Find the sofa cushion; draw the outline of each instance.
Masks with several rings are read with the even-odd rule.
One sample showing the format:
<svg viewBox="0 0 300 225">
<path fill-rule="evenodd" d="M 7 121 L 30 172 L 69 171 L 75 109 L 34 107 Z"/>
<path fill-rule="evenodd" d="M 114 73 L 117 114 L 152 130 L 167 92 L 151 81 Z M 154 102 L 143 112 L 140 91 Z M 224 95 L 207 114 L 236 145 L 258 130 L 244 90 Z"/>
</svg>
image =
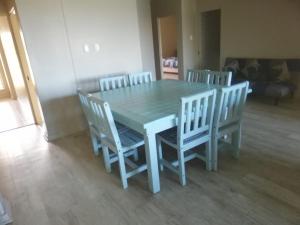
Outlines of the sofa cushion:
<svg viewBox="0 0 300 225">
<path fill-rule="evenodd" d="M 261 67 L 259 63 L 256 59 L 247 59 L 244 67 L 241 71 L 244 77 L 249 80 L 252 81 L 257 80 L 261 80 L 262 78 Z"/>
<path fill-rule="evenodd" d="M 285 60 L 281 60 L 277 59 L 279 60 L 270 60 L 270 65 L 269 79 L 272 81 L 287 81 L 291 79 L 291 76 L 288 68 L 287 63 Z"/>
</svg>

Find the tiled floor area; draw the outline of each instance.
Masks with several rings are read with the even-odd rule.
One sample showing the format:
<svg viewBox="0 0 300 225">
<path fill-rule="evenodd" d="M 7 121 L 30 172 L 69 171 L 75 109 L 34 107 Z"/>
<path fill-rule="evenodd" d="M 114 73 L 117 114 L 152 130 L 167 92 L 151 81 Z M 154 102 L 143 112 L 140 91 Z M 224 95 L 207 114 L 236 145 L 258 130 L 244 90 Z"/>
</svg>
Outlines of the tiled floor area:
<svg viewBox="0 0 300 225">
<path fill-rule="evenodd" d="M 189 163 L 187 171 L 188 183 L 187 187 L 181 187 L 176 176 L 165 170 L 161 175 L 161 193 L 154 195 L 148 192 L 146 172 L 129 180 L 129 187 L 126 191 L 121 188 L 117 167 L 113 168 L 113 174 L 106 174 L 103 164 L 102 157 L 93 157 L 89 137 L 85 134 L 80 134 L 58 140 L 52 143 L 45 142 L 39 129 L 32 126 L 0 134 L 0 192 L 11 201 L 15 225 L 94 225 L 99 224 L 108 225 L 134 225 L 138 224 L 145 225 L 161 224 L 172 225 L 188 224 L 203 225 L 300 225 L 300 104 L 281 104 L 277 107 L 270 104 L 249 101 L 245 115 L 245 120 L 243 130 L 243 143 L 240 161 L 234 160 L 228 152 L 220 152 L 219 172 L 206 172 L 202 163 L 196 160 Z"/>
<path fill-rule="evenodd" d="M 0 99 L 0 132 L 6 131 L 33 124 L 34 122 L 30 106 L 28 100 L 24 98 L 24 99 L 15 100 L 9 99 Z"/>
</svg>

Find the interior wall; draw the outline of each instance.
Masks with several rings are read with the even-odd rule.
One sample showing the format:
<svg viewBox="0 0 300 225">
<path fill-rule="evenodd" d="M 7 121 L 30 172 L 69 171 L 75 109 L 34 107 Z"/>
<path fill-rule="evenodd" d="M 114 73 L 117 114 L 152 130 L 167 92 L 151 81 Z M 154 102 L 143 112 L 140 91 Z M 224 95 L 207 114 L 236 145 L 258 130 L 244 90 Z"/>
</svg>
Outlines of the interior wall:
<svg viewBox="0 0 300 225">
<path fill-rule="evenodd" d="M 170 16 L 166 17 L 160 18 L 160 23 L 159 21 L 160 27 L 162 54 L 162 56 L 165 58 L 169 57 L 173 57 L 177 56 L 177 36 L 176 21 L 176 17 L 174 16 Z"/>
<path fill-rule="evenodd" d="M 299 27 L 300 21 L 300 2 L 297 0 L 262 0 L 245 1 L 227 0 L 226 2 L 219 0 L 202 0 L 198 2 L 198 13 L 215 9 L 221 9 L 221 62 L 222 66 L 227 57 L 246 57 L 269 58 L 300 58 L 300 31 Z"/>
<path fill-rule="evenodd" d="M 144 40 L 139 27 L 138 7 L 137 0 L 91 0 L 83 1 L 61 0 L 46 0 L 42 1 L 36 0 L 16 0 L 18 10 L 29 56 L 48 131 L 48 139 L 53 139 L 82 130 L 86 126 L 76 94 L 76 88 L 87 80 L 94 80 L 101 75 L 114 73 L 140 71 L 147 67 L 151 70 L 151 45 L 151 39 Z M 150 24 L 146 20 L 148 27 L 143 27 L 148 33 Z M 83 48 L 89 48 L 88 53 Z M 147 8 L 147 2 L 143 5 Z"/>
<path fill-rule="evenodd" d="M 140 39 L 140 43 L 142 62 L 143 70 L 145 71 L 149 71 L 151 72 L 154 79 L 156 79 L 156 75 L 155 64 L 154 55 L 153 34 L 152 29 L 151 8 L 151 0 L 136 0 L 137 5 L 138 21 Z"/>
<path fill-rule="evenodd" d="M 180 71 L 182 79 L 185 77 L 188 69 L 195 68 L 197 65 L 197 60 L 198 55 L 196 41 L 198 39 L 195 39 L 196 33 L 195 34 L 196 29 L 196 25 L 197 5 L 197 0 L 181 0 L 181 16 L 182 26 L 181 30 L 182 34 L 182 38 L 181 42 L 182 44 L 183 66 L 181 71 Z"/>
<path fill-rule="evenodd" d="M 223 67 L 226 57 L 257 58 L 300 58 L 300 31 L 299 27 L 300 21 L 300 1 L 296 0 L 262 0 L 245 1 L 227 0 L 226 2 L 221 0 L 197 0 L 198 18 L 197 34 L 201 31 L 200 22 L 200 13 L 203 12 L 216 9 L 221 9 L 221 65 Z M 199 66 L 203 68 L 203 56 L 200 51 L 200 56 L 198 59 Z M 201 50 L 201 34 L 199 36 L 198 49 Z M 300 80 L 298 75 L 297 79 L 300 88 Z M 298 90 L 297 96 L 300 96 L 300 92 Z"/>
</svg>

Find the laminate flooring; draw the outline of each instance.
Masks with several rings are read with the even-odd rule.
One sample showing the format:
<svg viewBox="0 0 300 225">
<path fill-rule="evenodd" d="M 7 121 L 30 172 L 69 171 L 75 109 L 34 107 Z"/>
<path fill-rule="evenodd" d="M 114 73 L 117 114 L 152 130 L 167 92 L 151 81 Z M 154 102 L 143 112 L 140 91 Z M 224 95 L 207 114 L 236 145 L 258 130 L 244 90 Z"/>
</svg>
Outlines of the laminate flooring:
<svg viewBox="0 0 300 225">
<path fill-rule="evenodd" d="M 0 192 L 11 202 L 14 225 L 108 225 L 133 225 L 137 224 L 150 225 L 164 224 L 169 225 L 189 224 L 202 225 L 277 225 L 300 225 L 300 104 L 293 102 L 282 103 L 278 106 L 273 106 L 267 103 L 250 100 L 246 108 L 243 127 L 243 140 L 240 160 L 233 159 L 228 151 L 220 152 L 218 172 L 206 172 L 202 162 L 195 160 L 187 164 L 188 183 L 186 187 L 180 186 L 177 176 L 167 170 L 161 173 L 161 192 L 154 195 L 148 191 L 147 180 L 147 172 L 129 179 L 129 189 L 123 190 L 121 186 L 117 166 L 114 165 L 112 174 L 107 174 L 104 168 L 102 156 L 97 157 L 93 155 L 89 138 L 87 133 L 81 133 L 49 143 L 45 141 L 39 128 L 32 126 L 0 134 Z"/>
</svg>

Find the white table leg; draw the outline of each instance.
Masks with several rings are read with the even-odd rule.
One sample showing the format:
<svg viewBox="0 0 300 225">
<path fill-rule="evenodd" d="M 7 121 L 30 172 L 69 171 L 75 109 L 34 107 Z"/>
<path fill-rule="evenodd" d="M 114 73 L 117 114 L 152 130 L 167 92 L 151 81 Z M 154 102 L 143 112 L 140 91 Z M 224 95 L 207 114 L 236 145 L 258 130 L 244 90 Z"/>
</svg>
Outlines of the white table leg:
<svg viewBox="0 0 300 225">
<path fill-rule="evenodd" d="M 153 191 L 151 192 L 156 193 L 160 191 L 160 183 L 158 165 L 157 153 L 156 144 L 156 138 L 155 133 L 150 133 L 146 132 L 145 135 L 145 147 L 147 164 L 148 170 L 147 169 L 148 175 L 148 180 L 150 191 Z"/>
</svg>

